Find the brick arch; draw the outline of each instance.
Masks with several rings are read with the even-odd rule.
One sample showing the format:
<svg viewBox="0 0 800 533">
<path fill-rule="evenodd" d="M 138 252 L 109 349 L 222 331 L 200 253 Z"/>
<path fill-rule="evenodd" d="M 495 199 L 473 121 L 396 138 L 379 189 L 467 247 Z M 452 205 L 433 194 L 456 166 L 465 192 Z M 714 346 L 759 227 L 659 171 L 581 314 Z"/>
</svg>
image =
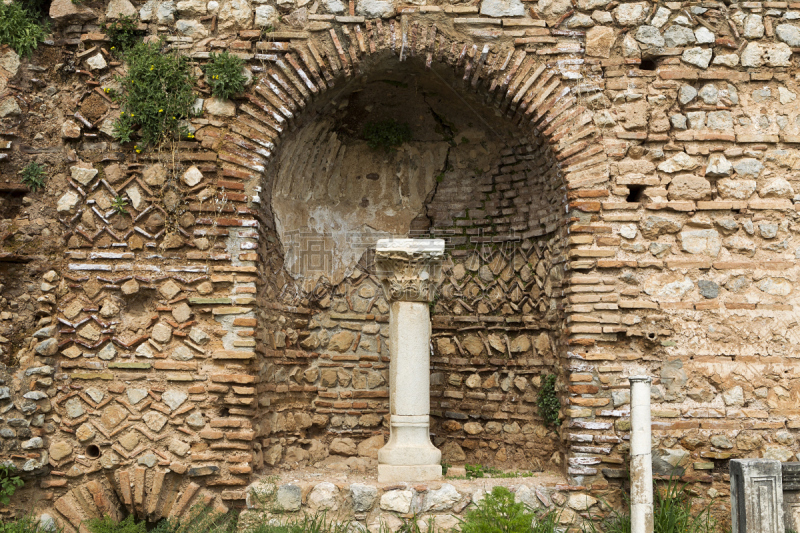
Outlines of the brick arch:
<svg viewBox="0 0 800 533">
<path fill-rule="evenodd" d="M 427 22 L 424 15 L 409 15 L 406 24 L 376 20 L 359 23 L 335 23 L 333 28 L 319 36 L 302 40 L 257 42 L 259 52 L 253 56 L 257 68 L 251 89 L 237 103 L 235 114 L 226 130 L 207 136 L 226 172 L 232 177 L 242 180 L 243 188 L 260 198 L 261 178 L 285 136 L 312 102 L 336 93 L 342 82 L 366 74 L 383 57 L 398 57 L 402 60 L 416 60 L 429 69 L 438 64 L 451 69 L 463 83 L 461 90 L 478 92 L 489 106 L 498 107 L 503 115 L 545 148 L 557 168 L 556 175 L 565 189 L 564 202 L 565 207 L 569 190 L 606 181 L 608 176 L 605 150 L 599 141 L 600 132 L 592 122 L 591 114 L 583 103 L 588 97 L 602 91 L 602 87 L 561 69 L 559 62 L 548 62 L 545 56 L 524 51 L 524 39 L 509 47 L 493 50 L 493 46 L 468 40 L 455 41 Z M 277 284 L 267 305 L 287 313 L 312 313 L 297 299 L 284 301 L 275 298 L 282 288 Z M 284 390 L 262 384 L 259 390 L 278 396 L 286 392 L 303 392 L 304 385 L 292 385 Z M 261 210 L 250 214 L 265 228 L 273 224 Z M 289 359 L 310 357 L 299 350 L 286 350 Z M 566 359 L 565 341 L 557 347 L 557 358 Z M 567 214 L 561 210 L 558 226 L 565 227 Z M 562 60 L 562 63 L 580 65 L 582 60 Z M 264 456 L 269 465 L 268 452 L 265 447 Z M 568 255 L 566 241 L 562 254 Z M 262 248 L 259 261 L 266 257 Z M 267 355 L 275 351 L 266 348 Z"/>
<path fill-rule="evenodd" d="M 516 45 L 494 50 L 492 45 L 465 40 L 453 40 L 425 20 L 424 15 L 410 15 L 406 25 L 374 19 L 354 24 L 338 23 L 322 36 L 302 40 L 258 42 L 254 61 L 264 61 L 263 74 L 258 75 L 238 106 L 227 137 L 217 139 L 216 148 L 220 160 L 252 171 L 261 172 L 293 120 L 312 100 L 322 96 L 337 85 L 339 78 L 351 79 L 369 69 L 368 61 L 382 54 L 396 55 L 401 61 L 411 58 L 424 59 L 426 70 L 436 63 L 451 67 L 464 83 L 464 90 L 483 92 L 488 103 L 500 108 L 510 119 L 550 146 L 569 188 L 577 188 L 586 183 L 587 169 L 600 164 L 607 159 L 601 145 L 590 147 L 590 139 L 600 134 L 580 101 L 588 95 L 603 91 L 601 87 L 572 72 L 562 72 L 560 64 L 581 66 L 583 59 L 547 62 L 546 55 L 525 52 L 523 39 L 517 39 Z M 292 34 L 277 36 L 288 40 Z M 553 53 L 565 53 L 556 49 Z"/>
<path fill-rule="evenodd" d="M 140 466 L 106 473 L 106 476 L 91 480 L 73 488 L 55 500 L 53 507 L 58 513 L 59 521 L 66 531 L 77 531 L 84 533 L 88 531 L 85 524 L 87 520 L 108 516 L 117 521 L 133 514 L 137 519 L 155 523 L 161 520 L 190 517 L 200 505 L 210 507 L 214 512 L 224 513 L 229 511 L 217 495 L 202 489 L 200 485 L 183 475 L 163 469 L 150 469 Z"/>
<path fill-rule="evenodd" d="M 496 107 L 510 121 L 539 144 L 547 147 L 546 151 L 556 162 L 557 174 L 565 188 L 569 190 L 607 181 L 608 171 L 605 149 L 599 141 L 601 132 L 592 121 L 592 113 L 585 104 L 588 97 L 602 95 L 603 87 L 566 68 L 582 67 L 584 59 L 563 59 L 548 61 L 545 52 L 562 57 L 573 50 L 556 48 L 531 52 L 525 50 L 525 37 L 503 45 L 485 44 L 467 39 L 454 39 L 412 7 L 399 21 L 348 17 L 348 22 L 333 22 L 331 29 L 319 33 L 285 32 L 274 35 L 275 41 L 256 42 L 256 54 L 248 55 L 255 74 L 251 87 L 236 103 L 236 109 L 228 126 L 217 131 L 200 133 L 204 146 L 212 147 L 223 166 L 223 175 L 235 178 L 254 201 L 262 202 L 261 179 L 283 139 L 311 103 L 332 96 L 346 82 L 370 72 L 382 56 L 423 62 L 427 71 L 437 64 L 451 69 L 463 84 L 461 90 L 477 93 L 488 107 Z M 252 216 L 268 226 L 273 222 L 250 210 Z M 582 197 L 573 193 L 570 200 Z"/>
</svg>

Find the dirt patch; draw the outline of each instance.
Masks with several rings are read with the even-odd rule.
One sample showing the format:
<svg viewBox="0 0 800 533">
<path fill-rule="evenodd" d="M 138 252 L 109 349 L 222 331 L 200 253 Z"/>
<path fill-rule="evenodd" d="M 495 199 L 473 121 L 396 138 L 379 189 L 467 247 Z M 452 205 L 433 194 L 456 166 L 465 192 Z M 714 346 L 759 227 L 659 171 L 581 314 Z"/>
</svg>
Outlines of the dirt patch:
<svg viewBox="0 0 800 533">
<path fill-rule="evenodd" d="M 31 63 L 48 69 L 53 69 L 58 64 L 63 62 L 63 49 L 44 45 L 40 45 L 34 53 L 32 57 Z"/>
<path fill-rule="evenodd" d="M 90 122 L 95 122 L 105 115 L 108 109 L 107 104 L 101 96 L 95 93 L 93 93 L 81 102 L 81 112 Z"/>
<path fill-rule="evenodd" d="M 0 193 L 0 219 L 6 220 L 15 218 L 19 213 L 22 207 L 22 202 L 23 194 L 19 193 Z"/>
</svg>

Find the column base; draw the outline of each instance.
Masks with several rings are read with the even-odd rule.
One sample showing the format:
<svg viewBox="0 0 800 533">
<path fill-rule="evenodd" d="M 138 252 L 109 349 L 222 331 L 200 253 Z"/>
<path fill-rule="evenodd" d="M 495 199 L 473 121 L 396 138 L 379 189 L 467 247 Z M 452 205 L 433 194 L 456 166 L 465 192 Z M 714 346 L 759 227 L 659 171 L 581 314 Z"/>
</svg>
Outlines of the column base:
<svg viewBox="0 0 800 533">
<path fill-rule="evenodd" d="M 378 464 L 378 483 L 384 483 L 407 482 L 414 482 L 437 481 L 443 478 L 441 465 L 424 465 L 402 466 Z"/>
</svg>

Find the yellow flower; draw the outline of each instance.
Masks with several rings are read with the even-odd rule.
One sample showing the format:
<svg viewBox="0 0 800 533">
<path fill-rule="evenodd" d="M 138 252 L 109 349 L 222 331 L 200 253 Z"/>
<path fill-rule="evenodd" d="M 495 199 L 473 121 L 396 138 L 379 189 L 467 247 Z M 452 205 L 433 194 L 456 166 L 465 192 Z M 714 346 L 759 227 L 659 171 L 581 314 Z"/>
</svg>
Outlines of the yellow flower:
<svg viewBox="0 0 800 533">
<path fill-rule="evenodd" d="M 131 113 L 131 117 L 135 117 L 135 114 Z"/>
<path fill-rule="evenodd" d="M 115 48 L 113 45 L 111 48 L 112 51 L 116 49 Z"/>
<path fill-rule="evenodd" d="M 122 111 L 120 116 L 124 116 L 125 115 L 124 111 Z"/>
<path fill-rule="evenodd" d="M 162 113 L 163 111 L 163 109 L 161 109 L 160 108 L 159 113 Z"/>
<path fill-rule="evenodd" d="M 136 149 L 136 153 L 139 154 L 137 153 L 141 153 L 141 149 Z"/>
</svg>

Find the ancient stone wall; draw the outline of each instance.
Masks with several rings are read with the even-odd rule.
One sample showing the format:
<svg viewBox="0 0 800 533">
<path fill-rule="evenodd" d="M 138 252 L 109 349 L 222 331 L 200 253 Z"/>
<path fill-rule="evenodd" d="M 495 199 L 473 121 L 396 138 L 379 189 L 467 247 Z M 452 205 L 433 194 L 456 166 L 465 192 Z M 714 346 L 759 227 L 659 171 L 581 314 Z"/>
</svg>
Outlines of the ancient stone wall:
<svg viewBox="0 0 800 533">
<path fill-rule="evenodd" d="M 727 492 L 727 458 L 761 456 L 790 460 L 797 452 L 795 316 L 797 144 L 800 140 L 795 72 L 798 6 L 788 2 L 664 3 L 553 0 L 404 5 L 380 1 L 337 2 L 153 1 L 147 3 L 53 0 L 54 39 L 23 62 L 9 48 L 0 49 L 0 167 L 3 201 L 3 262 L 18 261 L 3 271 L 2 344 L 8 365 L 0 393 L 2 455 L 36 475 L 37 505 L 76 527 L 82 517 L 122 505 L 148 519 L 182 512 L 201 497 L 218 505 L 242 505 L 250 481 L 278 466 L 369 470 L 386 429 L 387 308 L 366 253 L 346 255 L 349 231 L 440 236 L 449 241 L 440 296 L 433 307 L 433 438 L 450 460 L 562 470 L 572 485 L 597 491 L 624 484 L 628 426 L 627 375 L 653 374 L 655 472 L 678 472 L 708 498 Z M 158 151 L 117 144 L 110 136 L 117 109 L 104 91 L 125 68 L 110 55 L 98 24 L 121 13 L 139 14 L 144 28 L 200 63 L 224 48 L 245 57 L 253 80 L 246 93 L 231 101 L 215 100 L 203 79 L 197 83 L 204 113 L 189 123 L 195 136 Z M 406 105 L 380 115 L 411 121 L 416 138 L 392 157 L 368 156 L 357 136 L 368 101 Z M 312 233 L 340 251 L 329 278 L 294 269 L 292 237 L 303 233 L 303 199 L 324 215 Z M 533 405 L 543 374 L 558 374 L 564 421 L 557 433 L 544 426 Z M 16 173 L 32 159 L 49 165 L 46 191 L 29 194 Z M 322 195 L 316 186 L 336 169 L 338 186 Z M 406 179 L 397 197 L 386 183 L 398 170 Z M 111 208 L 116 195 L 130 200 L 128 217 Z M 408 203 L 395 217 L 382 207 L 399 197 Z M 364 97 L 381 82 L 390 98 Z M 353 173 L 369 157 L 373 172 Z"/>
</svg>

